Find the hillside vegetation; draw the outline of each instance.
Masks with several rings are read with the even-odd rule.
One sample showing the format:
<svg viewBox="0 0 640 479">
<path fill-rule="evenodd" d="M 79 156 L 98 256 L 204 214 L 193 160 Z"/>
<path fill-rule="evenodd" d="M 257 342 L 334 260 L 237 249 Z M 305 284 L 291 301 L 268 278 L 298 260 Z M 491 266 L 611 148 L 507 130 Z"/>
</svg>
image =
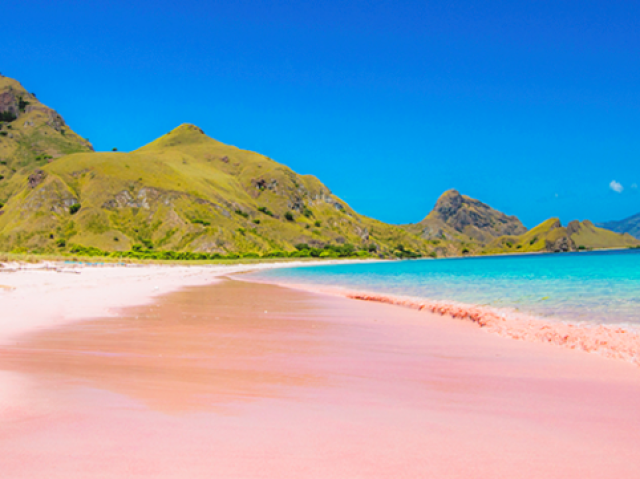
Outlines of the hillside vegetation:
<svg viewBox="0 0 640 479">
<path fill-rule="evenodd" d="M 622 235 L 594 226 L 588 219 L 582 222 L 576 221 L 571 222 L 564 228 L 558 218 L 551 218 L 521 235 L 507 235 L 497 238 L 487 245 L 484 251 L 488 253 L 521 252 L 568 252 L 582 250 L 606 248 L 622 248 L 639 246 L 640 242 L 629 235 Z"/>
<path fill-rule="evenodd" d="M 5 202 L 11 194 L 21 186 L 20 181 L 13 181 L 15 175 L 22 176 L 36 167 L 45 165 L 57 158 L 71 153 L 93 151 L 92 145 L 68 127 L 62 117 L 55 111 L 42 104 L 33 93 L 29 93 L 18 81 L 0 75 L 0 202 Z"/>
<path fill-rule="evenodd" d="M 136 249 L 220 253 L 262 254 L 269 252 L 323 249 L 328 245 L 386 256 L 428 255 L 433 251 L 434 245 L 399 228 L 359 215 L 313 176 L 297 174 L 288 168 L 262 155 L 224 144 L 209 137 L 195 125 L 182 125 L 157 140 L 131 153 L 74 153 L 43 166 L 28 174 L 15 174 L 15 180 L 21 186 L 6 204 L 0 219 L 0 248 L 4 250 L 24 249 L 30 251 L 52 252 L 82 246 L 107 251 L 125 251 Z"/>
<path fill-rule="evenodd" d="M 591 222 L 571 222 L 565 229 L 555 217 L 528 231 L 516 216 L 509 216 L 455 190 L 445 192 L 425 219 L 418 223 L 396 227 L 358 214 L 314 176 L 299 174 L 268 157 L 219 142 L 194 125 L 184 124 L 132 153 L 94 152 L 90 143 L 72 131 L 58 113 L 42 104 L 16 81 L 0 75 L 0 251 L 20 253 L 103 255 L 174 260 L 299 256 L 328 257 L 434 257 L 513 252 L 567 251 L 609 247 L 634 247 L 640 243 L 632 237 L 597 228 Z"/>
</svg>

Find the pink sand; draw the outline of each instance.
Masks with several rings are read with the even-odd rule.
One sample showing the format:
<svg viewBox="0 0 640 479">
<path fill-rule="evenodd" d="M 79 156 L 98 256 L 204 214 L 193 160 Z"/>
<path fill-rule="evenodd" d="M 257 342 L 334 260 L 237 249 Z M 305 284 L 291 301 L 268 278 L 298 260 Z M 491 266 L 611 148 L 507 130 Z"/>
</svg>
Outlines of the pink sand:
<svg viewBox="0 0 640 479">
<path fill-rule="evenodd" d="M 128 309 L 110 318 L 66 323 L 21 334 L 18 343 L 0 347 L 0 472 L 8 478 L 324 478 L 640 478 L 640 373 L 635 365 L 538 343 L 514 341 L 484 333 L 471 323 L 455 321 L 422 311 L 237 281 L 223 281 L 213 286 L 193 288 L 157 298 L 155 303 Z M 82 287 L 65 294 L 68 301 L 86 302 Z"/>
<path fill-rule="evenodd" d="M 472 322 L 489 332 L 512 339 L 546 343 L 584 352 L 595 353 L 608 358 L 623 360 L 640 366 L 640 332 L 619 326 L 579 324 L 544 319 L 506 308 L 496 308 L 444 300 L 435 300 L 352 290 L 341 287 L 316 286 L 307 284 L 279 283 L 284 287 L 359 300 L 391 304 Z M 273 281 L 250 279 L 268 284 L 280 284 Z M 240 276 L 239 279 L 247 279 Z"/>
</svg>

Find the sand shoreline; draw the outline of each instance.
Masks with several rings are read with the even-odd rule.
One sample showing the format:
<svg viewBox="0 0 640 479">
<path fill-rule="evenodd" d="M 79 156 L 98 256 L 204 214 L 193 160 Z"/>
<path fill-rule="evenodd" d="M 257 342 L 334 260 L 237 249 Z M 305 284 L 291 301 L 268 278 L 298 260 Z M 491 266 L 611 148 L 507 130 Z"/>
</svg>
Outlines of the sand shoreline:
<svg viewBox="0 0 640 479">
<path fill-rule="evenodd" d="M 606 358 L 621 360 L 640 366 L 640 334 L 628 328 L 616 326 L 590 325 L 551 321 L 505 308 L 496 308 L 443 300 L 435 300 L 336 287 L 328 287 L 289 283 L 246 276 L 242 274 L 269 269 L 348 263 L 348 260 L 330 261 L 315 261 L 201 266 L 157 265 L 104 265 L 93 267 L 46 262 L 35 265 L 20 265 L 20 269 L 14 273 L 16 265 L 7 265 L 0 269 L 0 303 L 2 307 L 0 318 L 0 343 L 15 341 L 22 334 L 38 328 L 55 327 L 69 321 L 114 316 L 123 308 L 147 304 L 159 296 L 188 287 L 213 284 L 223 276 L 234 275 L 236 279 L 252 282 L 278 284 L 284 287 L 359 300 L 390 304 L 432 313 L 475 323 L 484 330 L 510 339 L 547 343 L 571 349 L 598 354 Z"/>
<path fill-rule="evenodd" d="M 13 341 L 22 334 L 38 328 L 55 327 L 69 321 L 117 315 L 120 309 L 149 303 L 159 296 L 193 286 L 200 286 L 214 283 L 222 276 L 235 273 L 287 267 L 297 267 L 332 264 L 339 261 L 315 261 L 248 264 L 187 266 L 177 265 L 114 265 L 106 263 L 98 267 L 51 262 L 32 264 L 7 263 L 0 267 L 0 342 Z M 351 261 L 340 259 L 339 264 Z"/>
<path fill-rule="evenodd" d="M 350 479 L 357 478 L 440 477 L 444 478 L 493 477 L 577 479 L 615 477 L 635 479 L 640 471 L 634 455 L 640 442 L 640 411 L 636 408 L 640 378 L 634 366 L 531 342 L 518 343 L 483 333 L 470 323 L 411 308 L 401 308 L 379 297 L 361 301 L 249 281 L 238 273 L 261 269 L 259 264 L 217 267 L 182 267 L 84 268 L 80 275 L 37 270 L 0 274 L 0 283 L 16 289 L 0 291 L 0 452 L 0 467 L 14 478 L 83 478 L 97 468 L 108 479 L 126 477 L 180 479 L 184 477 Z M 294 267 L 286 263 L 261 267 Z"/>
<path fill-rule="evenodd" d="M 67 319 L 20 334 L 20 345 L 0 345 L 0 466 L 7 477 L 66 479 L 93 477 L 96 470 L 101 478 L 202 478 L 325 479 L 441 477 L 445 479 L 490 478 L 602 479 L 612 477 L 635 479 L 640 472 L 636 449 L 640 443 L 640 375 L 632 365 L 529 342 L 518 343 L 482 333 L 470 323 L 452 320 L 422 311 L 210 276 L 193 273 L 190 282 L 217 280 L 217 284 L 189 287 L 153 297 L 146 305 L 122 308 L 105 318 L 88 321 Z M 108 291 L 132 290 L 148 294 L 155 281 L 168 289 L 179 276 L 129 275 L 129 284 L 108 283 Z M 95 296 L 89 284 L 74 293 L 76 303 Z"/>
<path fill-rule="evenodd" d="M 342 297 L 350 299 L 388 304 L 427 312 L 474 323 L 485 331 L 507 338 L 524 341 L 544 343 L 589 353 L 594 353 L 606 358 L 620 360 L 640 366 L 640 332 L 627 327 L 578 323 L 566 321 L 554 321 L 519 312 L 509 308 L 499 308 L 465 303 L 449 300 L 433 300 L 426 298 L 414 297 L 351 289 L 343 287 L 331 287 L 292 283 L 270 279 L 254 278 L 237 275 L 237 278 L 245 281 L 272 284 L 308 292 Z"/>
</svg>

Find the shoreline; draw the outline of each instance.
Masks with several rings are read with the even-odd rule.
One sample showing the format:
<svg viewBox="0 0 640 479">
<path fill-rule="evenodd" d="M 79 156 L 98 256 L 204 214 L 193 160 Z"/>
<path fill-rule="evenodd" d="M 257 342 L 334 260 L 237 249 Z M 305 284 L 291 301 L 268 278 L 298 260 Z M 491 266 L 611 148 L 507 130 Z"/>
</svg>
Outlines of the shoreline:
<svg viewBox="0 0 640 479">
<path fill-rule="evenodd" d="M 32 264 L 0 263 L 0 302 L 2 309 L 0 316 L 0 343 L 17 341 L 21 334 L 37 329 L 59 326 L 70 321 L 116 316 L 122 308 L 148 304 L 159 296 L 193 286 L 202 286 L 215 283 L 220 277 L 235 273 L 278 268 L 312 266 L 320 264 L 342 264 L 350 262 L 361 262 L 366 260 L 325 260 L 321 261 L 299 261 L 219 265 L 153 265 L 141 264 L 127 265 L 102 264 L 98 266 L 71 264 L 47 261 Z"/>
<path fill-rule="evenodd" d="M 597 354 L 605 358 L 625 361 L 640 367 L 640 332 L 622 325 L 606 325 L 579 323 L 567 321 L 554 321 L 510 309 L 471 304 L 448 300 L 431 300 L 427 298 L 405 296 L 337 287 L 317 286 L 306 284 L 281 282 L 259 278 L 248 278 L 236 273 L 234 277 L 249 282 L 272 284 L 308 292 L 337 296 L 355 300 L 383 303 L 436 314 L 473 323 L 483 330 L 502 337 L 517 340 L 550 344 L 574 350 Z"/>
<path fill-rule="evenodd" d="M 137 478 L 169 479 L 205 477 L 283 479 L 327 479 L 436 477 L 450 479 L 507 477 L 517 479 L 638 478 L 637 446 L 640 442 L 640 411 L 637 407 L 640 379 L 634 366 L 533 343 L 517 343 L 481 333 L 471 324 L 416 310 L 218 277 L 215 285 L 187 288 L 154 298 L 148 305 L 122 308 L 112 317 L 60 324 L 26 333 L 19 345 L 0 346 L 0 449 L 4 451 L 3 471 L 11 477 L 65 479 L 84 478 L 98 470 L 104 479 Z M 85 296 L 77 290 L 77 302 Z"/>
<path fill-rule="evenodd" d="M 431 313 L 476 324 L 482 330 L 502 337 L 524 341 L 546 343 L 570 349 L 597 354 L 605 358 L 620 360 L 640 366 L 640 332 L 627 327 L 553 321 L 505 308 L 497 308 L 445 300 L 437 300 L 334 287 L 327 287 L 281 282 L 259 278 L 247 278 L 245 274 L 270 269 L 307 267 L 369 262 L 387 262 L 383 260 L 308 260 L 296 261 L 222 265 L 181 266 L 177 265 L 102 265 L 98 266 L 72 265 L 49 262 L 24 265 L 15 273 L 9 268 L 0 268 L 0 301 L 4 310 L 0 320 L 0 344 L 18 340 L 20 335 L 34 329 L 55 327 L 69 321 L 116 316 L 122 308 L 148 304 L 159 296 L 190 287 L 211 284 L 228 275 L 247 282 L 275 284 L 288 288 L 364 301 L 384 303 Z M 38 297 L 35 303 L 31 297 Z"/>
</svg>

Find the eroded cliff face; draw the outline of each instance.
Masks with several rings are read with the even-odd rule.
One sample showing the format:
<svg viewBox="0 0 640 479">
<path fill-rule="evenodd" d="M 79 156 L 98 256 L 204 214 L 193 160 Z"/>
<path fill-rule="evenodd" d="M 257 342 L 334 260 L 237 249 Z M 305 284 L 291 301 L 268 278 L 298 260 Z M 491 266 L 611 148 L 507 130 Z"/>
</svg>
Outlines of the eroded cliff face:
<svg viewBox="0 0 640 479">
<path fill-rule="evenodd" d="M 579 230 L 579 223 L 576 221 L 570 223 L 567 228 L 563 227 L 560 221 L 556 220 L 550 227 L 547 235 L 545 239 L 545 250 L 549 252 L 570 252 L 578 250 L 571 236 L 573 230 L 574 233 L 576 229 L 576 223 L 578 223 L 577 227 Z"/>
<path fill-rule="evenodd" d="M 431 239 L 434 233 L 445 237 L 450 236 L 456 232 L 481 243 L 487 243 L 497 237 L 504 235 L 519 235 L 525 233 L 527 230 L 517 217 L 507 215 L 477 200 L 461 194 L 455 190 L 449 190 L 440 197 L 431 213 L 419 224 L 423 228 L 422 233 L 424 237 Z"/>
</svg>

